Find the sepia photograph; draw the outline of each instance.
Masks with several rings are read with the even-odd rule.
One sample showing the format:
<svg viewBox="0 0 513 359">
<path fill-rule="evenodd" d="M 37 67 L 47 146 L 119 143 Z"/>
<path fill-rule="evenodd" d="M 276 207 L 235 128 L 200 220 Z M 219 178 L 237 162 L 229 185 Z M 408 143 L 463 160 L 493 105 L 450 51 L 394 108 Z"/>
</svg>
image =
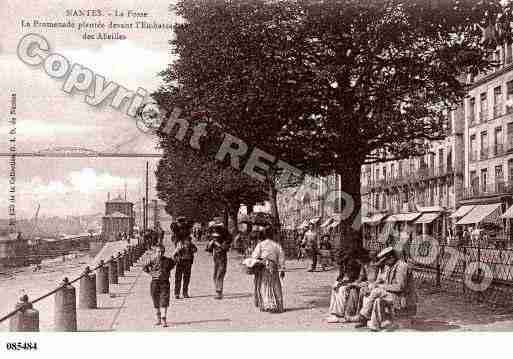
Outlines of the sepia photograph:
<svg viewBox="0 0 513 359">
<path fill-rule="evenodd" d="M 0 137 L 1 187 L 0 210 L 0 353 L 51 351 L 48 340 L 105 343 L 111 339 L 129 351 L 180 338 L 209 357 L 218 340 L 240 357 L 251 347 L 259 348 L 251 356 L 334 356 L 329 347 L 341 340 L 360 348 L 376 342 L 377 355 L 414 338 L 421 343 L 435 335 L 475 342 L 473 333 L 501 335 L 513 332 L 513 4 L 508 0 L 56 0 L 0 1 Z M 273 350 L 283 340 L 296 354 Z M 317 333 L 326 352 L 314 354 Z M 96 346 L 77 344 L 84 353 Z"/>
</svg>

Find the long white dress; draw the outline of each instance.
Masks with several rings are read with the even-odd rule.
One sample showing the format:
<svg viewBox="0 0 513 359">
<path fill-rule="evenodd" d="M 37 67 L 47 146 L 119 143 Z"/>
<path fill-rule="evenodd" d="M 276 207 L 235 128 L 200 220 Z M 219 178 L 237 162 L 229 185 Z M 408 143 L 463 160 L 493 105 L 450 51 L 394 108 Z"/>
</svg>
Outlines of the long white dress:
<svg viewBox="0 0 513 359">
<path fill-rule="evenodd" d="M 282 247 L 274 241 L 268 238 L 257 244 L 252 254 L 252 258 L 263 260 L 263 265 L 261 269 L 256 272 L 254 281 L 255 287 L 255 305 L 262 311 L 279 313 L 284 312 L 282 288 L 279 273 L 285 266 L 285 257 Z"/>
</svg>

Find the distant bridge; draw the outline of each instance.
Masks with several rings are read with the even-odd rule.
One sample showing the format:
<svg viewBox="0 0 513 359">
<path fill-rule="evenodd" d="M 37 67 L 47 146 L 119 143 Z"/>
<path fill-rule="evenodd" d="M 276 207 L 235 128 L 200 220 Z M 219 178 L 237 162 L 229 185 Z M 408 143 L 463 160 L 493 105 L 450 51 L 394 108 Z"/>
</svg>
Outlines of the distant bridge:
<svg viewBox="0 0 513 359">
<path fill-rule="evenodd" d="M 101 152 L 79 147 L 55 147 L 32 152 L 0 152 L 0 157 L 11 157 L 13 154 L 17 157 L 35 157 L 58 158 L 97 158 L 101 157 L 108 158 L 122 157 L 149 158 L 160 158 L 162 155 L 158 153 L 133 153 L 111 152 Z"/>
</svg>

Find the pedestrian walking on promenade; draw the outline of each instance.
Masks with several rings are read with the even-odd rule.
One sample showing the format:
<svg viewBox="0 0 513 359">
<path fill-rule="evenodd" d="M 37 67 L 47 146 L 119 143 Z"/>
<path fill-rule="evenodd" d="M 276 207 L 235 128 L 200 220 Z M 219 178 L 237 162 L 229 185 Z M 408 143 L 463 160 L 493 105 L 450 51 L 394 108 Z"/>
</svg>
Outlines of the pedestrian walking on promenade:
<svg viewBox="0 0 513 359">
<path fill-rule="evenodd" d="M 226 273 L 227 263 L 227 256 L 232 240 L 232 236 L 222 224 L 218 223 L 214 223 L 209 230 L 209 242 L 206 247 L 206 251 L 213 253 L 214 267 L 213 279 L 216 293 L 215 299 L 222 299 L 223 295 L 223 290 L 224 278 Z"/>
<path fill-rule="evenodd" d="M 317 257 L 319 253 L 318 246 L 318 236 L 315 230 L 314 231 L 314 226 L 313 224 L 309 224 L 308 230 L 305 232 L 304 237 L 307 247 L 312 259 L 312 262 L 311 269 L 307 271 L 311 272 L 315 271 L 317 264 Z"/>
<path fill-rule="evenodd" d="M 193 244 L 190 236 L 177 242 L 176 248 L 172 257 L 176 263 L 175 276 L 175 283 L 174 294 L 176 299 L 180 299 L 180 291 L 182 288 L 182 294 L 184 298 L 189 298 L 189 293 L 188 291 L 193 263 L 194 259 L 194 255 L 197 251 L 197 247 Z"/>
<path fill-rule="evenodd" d="M 143 268 L 144 271 L 152 276 L 152 280 L 150 286 L 150 293 L 157 318 L 155 325 L 162 325 L 166 328 L 168 326 L 167 321 L 167 314 L 170 298 L 170 284 L 169 280 L 171 271 L 175 265 L 173 259 L 165 256 L 165 247 L 162 245 L 158 247 L 158 252 L 157 256 L 151 259 Z"/>
<path fill-rule="evenodd" d="M 284 311 L 282 287 L 280 278 L 284 278 L 285 274 L 285 257 L 284 252 L 281 246 L 275 239 L 273 228 L 271 223 L 267 221 L 263 223 L 255 223 L 256 228 L 261 231 L 263 239 L 256 246 L 251 256 L 252 259 L 256 261 L 254 284 L 255 288 L 254 293 L 254 298 L 255 306 L 259 308 L 263 312 L 280 313 Z"/>
</svg>

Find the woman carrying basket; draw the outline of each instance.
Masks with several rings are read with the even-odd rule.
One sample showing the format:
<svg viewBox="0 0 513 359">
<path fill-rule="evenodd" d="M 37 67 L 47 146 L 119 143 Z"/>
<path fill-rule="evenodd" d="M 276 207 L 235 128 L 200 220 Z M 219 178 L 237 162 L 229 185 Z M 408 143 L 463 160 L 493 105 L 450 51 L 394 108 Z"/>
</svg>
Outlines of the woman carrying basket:
<svg viewBox="0 0 513 359">
<path fill-rule="evenodd" d="M 260 310 L 266 312 L 279 313 L 284 312 L 282 287 L 280 277 L 284 278 L 285 257 L 282 247 L 274 239 L 274 232 L 270 221 L 261 219 L 260 221 L 255 221 L 254 227 L 262 232 L 263 240 L 257 244 L 251 256 L 255 264 L 254 272 L 255 278 L 254 282 L 255 288 L 255 304 Z"/>
</svg>

